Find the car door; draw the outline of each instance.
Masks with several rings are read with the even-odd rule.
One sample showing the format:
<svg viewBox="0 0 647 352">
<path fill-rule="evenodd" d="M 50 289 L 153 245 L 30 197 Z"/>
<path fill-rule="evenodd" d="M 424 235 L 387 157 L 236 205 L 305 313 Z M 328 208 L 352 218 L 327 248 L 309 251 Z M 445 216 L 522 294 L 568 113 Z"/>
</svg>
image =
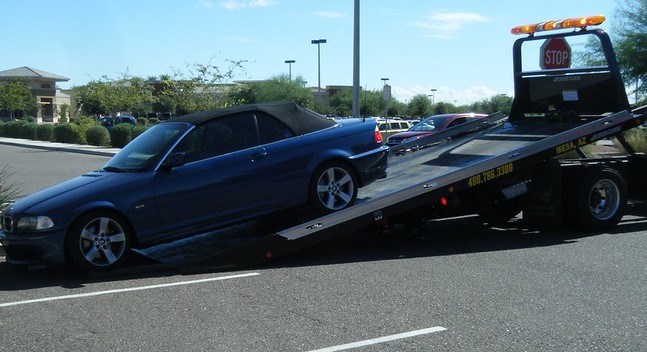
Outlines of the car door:
<svg viewBox="0 0 647 352">
<path fill-rule="evenodd" d="M 259 130 L 260 142 L 268 156 L 271 169 L 265 182 L 267 186 L 262 196 L 275 208 L 282 208 L 304 202 L 307 196 L 307 187 L 303 185 L 309 178 L 308 167 L 313 153 L 309 152 L 312 147 L 307 136 L 296 137 L 295 133 L 283 123 L 273 116 L 263 112 L 255 112 Z"/>
<path fill-rule="evenodd" d="M 185 153 L 185 164 L 166 171 L 160 169 L 155 178 L 156 196 L 160 217 L 168 231 L 173 232 L 184 231 L 191 232 L 204 227 L 212 227 L 219 224 L 239 220 L 267 210 L 267 202 L 262 192 L 268 172 L 269 163 L 263 147 L 258 145 L 257 130 L 253 114 L 245 112 L 218 118 L 197 126 L 177 145 L 172 154 Z"/>
</svg>

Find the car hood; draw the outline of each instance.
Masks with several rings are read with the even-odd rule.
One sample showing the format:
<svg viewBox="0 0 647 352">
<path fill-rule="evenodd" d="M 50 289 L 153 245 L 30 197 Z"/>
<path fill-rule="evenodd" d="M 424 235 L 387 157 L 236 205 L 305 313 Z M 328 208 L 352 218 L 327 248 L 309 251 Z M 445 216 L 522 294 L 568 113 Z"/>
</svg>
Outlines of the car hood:
<svg viewBox="0 0 647 352">
<path fill-rule="evenodd" d="M 77 194 L 84 193 L 92 193 L 87 191 L 89 186 L 95 184 L 100 185 L 98 184 L 109 182 L 117 182 L 112 179 L 120 174 L 95 171 L 77 177 L 64 182 L 45 189 L 17 201 L 11 208 L 11 212 L 16 213 L 21 213 L 28 210 L 36 205 L 43 204 L 52 199 L 63 195 L 73 193 Z"/>
</svg>

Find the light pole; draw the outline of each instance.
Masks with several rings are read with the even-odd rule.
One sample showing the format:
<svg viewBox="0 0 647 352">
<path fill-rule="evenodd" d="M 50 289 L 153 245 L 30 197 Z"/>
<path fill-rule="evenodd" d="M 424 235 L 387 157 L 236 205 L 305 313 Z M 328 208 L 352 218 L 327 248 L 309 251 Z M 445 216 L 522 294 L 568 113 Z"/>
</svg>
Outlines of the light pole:
<svg viewBox="0 0 647 352">
<path fill-rule="evenodd" d="M 435 93 L 437 90 L 436 88 L 432 88 L 431 90 L 432 94 L 431 96 L 432 100 L 432 107 L 435 103 Z"/>
<path fill-rule="evenodd" d="M 285 60 L 285 63 L 289 64 L 289 79 L 291 83 L 291 67 L 292 63 L 295 63 L 295 60 Z"/>
<path fill-rule="evenodd" d="M 317 39 L 315 40 L 311 40 L 312 45 L 313 44 L 317 44 L 318 50 L 318 95 L 320 99 L 321 93 L 321 83 L 320 64 L 320 44 L 326 43 L 328 41 L 325 39 Z"/>
</svg>

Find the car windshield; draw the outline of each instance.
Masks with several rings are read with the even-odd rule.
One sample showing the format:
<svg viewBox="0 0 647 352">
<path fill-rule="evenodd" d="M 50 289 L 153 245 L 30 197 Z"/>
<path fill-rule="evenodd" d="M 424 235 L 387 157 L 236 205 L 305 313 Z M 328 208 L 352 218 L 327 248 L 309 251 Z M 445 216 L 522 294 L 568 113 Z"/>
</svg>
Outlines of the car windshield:
<svg viewBox="0 0 647 352">
<path fill-rule="evenodd" d="M 450 117 L 438 117 L 434 118 L 428 118 L 423 120 L 419 123 L 410 129 L 410 131 L 434 131 L 444 124 L 448 119 Z"/>
<path fill-rule="evenodd" d="M 127 145 L 107 163 L 103 167 L 104 171 L 117 172 L 123 172 L 142 171 L 147 169 L 160 160 L 166 153 L 170 147 L 174 145 L 178 138 L 184 134 L 192 125 L 187 123 L 163 123 L 152 127 Z"/>
</svg>

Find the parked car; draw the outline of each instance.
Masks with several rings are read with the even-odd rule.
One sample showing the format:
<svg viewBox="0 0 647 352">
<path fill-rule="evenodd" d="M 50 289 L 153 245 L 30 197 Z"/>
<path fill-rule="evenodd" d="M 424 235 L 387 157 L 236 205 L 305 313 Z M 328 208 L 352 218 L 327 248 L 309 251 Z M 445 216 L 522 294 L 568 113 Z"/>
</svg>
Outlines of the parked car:
<svg viewBox="0 0 647 352">
<path fill-rule="evenodd" d="M 488 116 L 484 114 L 468 113 L 461 113 L 457 114 L 443 114 L 431 116 L 424 119 L 408 130 L 409 131 L 394 134 L 388 137 L 386 142 L 388 146 L 392 146 L 397 145 L 405 141 L 411 140 L 439 132 L 475 119 L 479 119 Z"/>
<path fill-rule="evenodd" d="M 401 132 L 409 130 L 411 126 L 409 122 L 404 120 L 390 120 L 392 119 L 385 120 L 379 119 L 381 120 L 377 120 L 378 128 L 380 132 L 385 133 L 394 133 Z"/>
<path fill-rule="evenodd" d="M 388 151 L 373 120 L 350 119 L 342 121 L 333 121 L 293 103 L 275 102 L 194 113 L 157 124 L 128 144 L 100 170 L 88 173 L 34 194 L 12 204 L 0 213 L 0 241 L 5 248 L 7 261 L 18 264 L 61 263 L 67 260 L 84 270 L 107 270 L 119 265 L 132 247 L 140 248 L 253 219 L 280 210 L 308 205 L 320 213 L 339 211 L 353 204 L 360 188 L 386 175 Z"/>
<path fill-rule="evenodd" d="M 132 116 L 104 116 L 99 119 L 100 124 L 105 127 L 109 129 L 113 128 L 116 125 L 122 123 L 128 123 L 134 125 L 136 125 L 136 119 Z"/>
</svg>

